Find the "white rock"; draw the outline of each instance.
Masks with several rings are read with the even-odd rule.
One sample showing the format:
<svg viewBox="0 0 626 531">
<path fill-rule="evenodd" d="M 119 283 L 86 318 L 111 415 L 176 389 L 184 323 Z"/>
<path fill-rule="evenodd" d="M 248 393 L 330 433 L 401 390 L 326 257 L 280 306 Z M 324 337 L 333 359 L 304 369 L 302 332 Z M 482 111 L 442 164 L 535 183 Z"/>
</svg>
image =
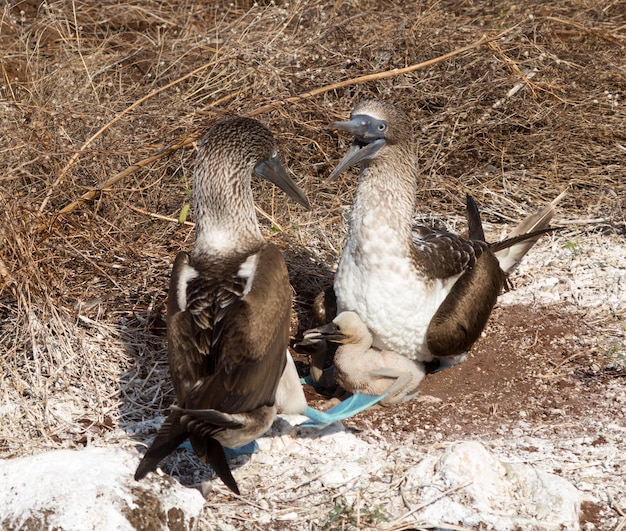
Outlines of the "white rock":
<svg viewBox="0 0 626 531">
<path fill-rule="evenodd" d="M 499 461 L 481 444 L 477 442 L 466 442 L 466 443 L 451 445 L 446 449 L 436 465 L 435 470 L 444 480 L 450 488 L 470 481 L 469 490 L 473 499 L 474 506 L 481 510 L 489 510 L 498 504 L 498 500 L 509 496 L 508 487 L 505 477 L 507 468 Z"/>
<path fill-rule="evenodd" d="M 578 526 L 580 508 L 582 500 L 582 493 L 569 482 L 560 476 L 548 473 L 526 464 L 505 464 L 508 479 L 511 483 L 515 492 L 525 500 L 532 509 L 532 516 L 539 521 L 549 523 L 553 522 L 555 527 L 565 526 L 569 529 L 573 529 Z"/>
<path fill-rule="evenodd" d="M 168 476 L 152 475 L 138 483 L 133 477 L 138 460 L 138 454 L 118 448 L 103 448 L 89 447 L 81 451 L 61 450 L 47 452 L 32 456 L 0 461 L 0 529 L 19 529 L 27 527 L 32 529 L 95 530 L 172 529 L 182 530 L 191 527 L 202 509 L 205 501 L 199 491 L 183 487 Z"/>
<path fill-rule="evenodd" d="M 413 515 L 421 522 L 432 525 L 457 524 L 471 528 L 485 526 L 503 531 L 518 529 L 547 531 L 561 529 L 578 530 L 580 505 L 582 501 L 582 494 L 572 485 L 561 477 L 538 470 L 531 465 L 502 463 L 479 442 L 462 442 L 450 445 L 445 449 L 432 453 L 408 471 L 405 495 L 413 506 L 424 506 Z"/>
</svg>

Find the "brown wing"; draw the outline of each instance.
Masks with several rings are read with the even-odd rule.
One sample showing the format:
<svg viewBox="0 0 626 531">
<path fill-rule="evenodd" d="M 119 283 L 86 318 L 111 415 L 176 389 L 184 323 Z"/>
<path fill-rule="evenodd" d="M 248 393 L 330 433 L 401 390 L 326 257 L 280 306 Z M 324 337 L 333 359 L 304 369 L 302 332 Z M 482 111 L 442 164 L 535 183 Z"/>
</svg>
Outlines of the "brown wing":
<svg viewBox="0 0 626 531">
<path fill-rule="evenodd" d="M 499 253 L 512 247 L 513 260 L 516 265 L 540 235 L 553 229 L 546 228 L 552 214 L 555 202 L 521 223 L 522 228 L 517 228 L 511 237 L 501 242 L 490 244 L 486 243 L 478 208 L 471 196 L 467 195 L 467 212 L 470 240 L 445 233 L 433 231 L 423 234 L 421 246 L 432 250 L 433 262 L 430 267 L 437 270 L 436 277 L 445 276 L 453 271 L 461 274 L 431 320 L 427 333 L 427 344 L 432 354 L 438 357 L 453 356 L 466 352 L 478 338 L 485 326 L 499 294 L 507 281 L 506 273 L 512 268 L 508 266 L 503 270 Z M 450 260 L 447 265 L 440 262 Z"/>
<path fill-rule="evenodd" d="M 246 256 L 230 264 L 217 275 L 199 269 L 199 277 L 189 280 L 187 291 L 187 309 L 175 312 L 168 318 L 168 330 L 170 365 L 174 382 L 181 407 L 188 409 L 214 409 L 227 413 L 247 412 L 266 405 L 273 405 L 277 386 L 286 362 L 286 350 L 289 338 L 289 321 L 291 305 L 291 293 L 286 267 L 279 250 L 273 244 L 266 244 L 259 250 L 254 273 L 249 291 L 244 295 L 246 279 L 238 276 L 239 269 Z"/>
<path fill-rule="evenodd" d="M 489 247 L 486 242 L 477 240 L 470 240 L 449 232 L 437 230 L 422 226 L 415 226 L 412 233 L 414 247 L 413 260 L 417 268 L 422 271 L 425 276 L 433 279 L 437 278 L 441 279 L 457 275 L 473 267 L 477 260 Z"/>
<path fill-rule="evenodd" d="M 427 331 L 427 344 L 431 353 L 438 357 L 455 356 L 466 352 L 479 337 L 486 324 L 495 303 L 506 281 L 506 277 L 493 253 L 486 242 L 478 207 L 471 196 L 467 194 L 466 201 L 467 215 L 470 239 L 466 239 L 456 235 L 439 231 L 433 231 L 423 236 L 423 246 L 432 250 L 431 256 L 436 256 L 433 267 L 438 267 L 438 278 L 462 273 L 434 315 Z"/>
<path fill-rule="evenodd" d="M 481 254 L 470 269 L 464 272 L 455 283 L 431 320 L 427 332 L 427 344 L 430 351 L 433 355 L 438 357 L 459 355 L 467 351 L 478 338 L 484 328 L 507 277 L 500 267 L 497 258 L 489 251 Z"/>
<path fill-rule="evenodd" d="M 188 253 L 182 252 L 177 255 L 172 272 L 168 297 L 167 333 L 168 341 L 168 357 L 171 376 L 179 404 L 183 405 L 189 393 L 199 380 L 215 373 L 215 359 L 213 346 L 220 333 L 220 323 L 224 318 L 226 312 L 233 309 L 243 295 L 244 280 L 237 275 L 238 269 L 237 264 L 211 263 L 196 264 L 191 262 Z"/>
</svg>

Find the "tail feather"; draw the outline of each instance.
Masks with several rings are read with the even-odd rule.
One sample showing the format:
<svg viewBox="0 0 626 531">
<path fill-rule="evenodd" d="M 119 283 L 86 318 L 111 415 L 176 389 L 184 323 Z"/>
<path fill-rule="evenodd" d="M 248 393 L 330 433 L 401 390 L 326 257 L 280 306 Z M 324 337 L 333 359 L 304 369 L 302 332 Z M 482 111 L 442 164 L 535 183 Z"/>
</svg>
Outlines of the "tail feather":
<svg viewBox="0 0 626 531">
<path fill-rule="evenodd" d="M 224 450 L 221 444 L 208 433 L 205 435 L 202 431 L 202 426 L 194 428 L 192 422 L 181 423 L 182 416 L 193 414 L 202 416 L 203 421 L 211 420 L 232 428 L 241 428 L 242 424 L 230 415 L 213 410 L 186 410 L 173 406 L 172 412 L 161 426 L 154 440 L 140 462 L 134 476 L 135 480 L 141 480 L 150 472 L 154 471 L 161 460 L 170 454 L 190 437 L 194 451 L 208 464 L 212 467 L 220 479 L 234 492 L 239 496 L 240 492 L 229 468 Z M 215 431 L 214 427 L 206 432 Z M 193 433 L 188 432 L 191 427 Z"/>
<path fill-rule="evenodd" d="M 200 425 L 209 425 L 216 430 L 220 428 L 225 429 L 239 429 L 244 427 L 243 423 L 231 414 L 213 409 L 185 409 L 173 406 L 172 410 L 179 413 L 181 417 L 182 415 L 192 417 L 185 419 L 189 430 L 195 433 L 195 429 L 191 427 L 193 423 Z"/>
<path fill-rule="evenodd" d="M 135 480 L 141 480 L 150 472 L 154 471 L 161 460 L 170 454 L 188 438 L 189 434 L 180 422 L 180 413 L 175 411 L 169 415 L 160 428 L 154 440 L 139 464 L 134 476 Z"/>
<path fill-rule="evenodd" d="M 478 207 L 473 197 L 468 194 L 466 196 L 466 205 L 469 239 L 486 242 L 486 241 L 481 219 Z"/>
<path fill-rule="evenodd" d="M 541 235 L 558 229 L 548 227 L 551 220 L 555 212 L 555 206 L 566 194 L 565 190 L 550 203 L 534 214 L 529 216 L 513 229 L 506 239 L 492 246 L 501 267 L 507 273 L 513 271 L 519 264 L 524 256 L 536 242 Z"/>
<path fill-rule="evenodd" d="M 212 438 L 204 438 L 202 441 L 204 452 L 200 451 L 206 462 L 211 466 L 218 476 L 229 489 L 239 496 L 240 492 L 237 484 L 231 473 L 223 447 L 218 441 Z"/>
<path fill-rule="evenodd" d="M 564 191 L 547 205 L 537 212 L 525 218 L 507 237 L 511 238 L 521 234 L 525 234 L 534 231 L 539 230 L 548 226 L 550 221 L 554 214 L 556 205 L 565 197 L 567 191 Z"/>
</svg>

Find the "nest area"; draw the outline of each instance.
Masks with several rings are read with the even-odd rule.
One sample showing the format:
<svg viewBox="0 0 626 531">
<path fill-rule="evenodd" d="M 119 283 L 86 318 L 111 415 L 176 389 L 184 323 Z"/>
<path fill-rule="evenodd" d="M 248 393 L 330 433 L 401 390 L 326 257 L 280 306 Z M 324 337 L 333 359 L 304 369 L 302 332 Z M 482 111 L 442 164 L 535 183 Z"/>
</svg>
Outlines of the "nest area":
<svg viewBox="0 0 626 531">
<path fill-rule="evenodd" d="M 573 236 L 603 230 L 625 235 L 626 225 L 626 3 L 578 0 L 533 3 L 453 1 L 418 3 L 410 8 L 385 0 L 191 3 L 179 1 L 89 2 L 13 0 L 0 9 L 0 343 L 3 354 L 0 375 L 0 457 L 12 457 L 51 448 L 78 447 L 94 440 L 110 441 L 141 428 L 173 400 L 165 358 L 164 317 L 169 272 L 175 252 L 192 246 L 193 227 L 178 222 L 179 213 L 191 197 L 194 142 L 217 119 L 235 114 L 254 116 L 269 126 L 280 143 L 282 159 L 307 194 L 314 208 L 307 213 L 268 183 L 253 183 L 264 233 L 284 249 L 295 291 L 294 334 L 310 325 L 310 304 L 316 293 L 328 284 L 345 238 L 347 214 L 354 195 L 355 175 L 349 171 L 334 183 L 326 179 L 351 140 L 327 128 L 328 122 L 346 117 L 358 100 L 380 97 L 401 106 L 415 119 L 420 145 L 421 183 L 417 218 L 464 229 L 464 196 L 470 192 L 479 204 L 491 235 L 570 188 L 556 220 L 570 225 Z"/>
</svg>

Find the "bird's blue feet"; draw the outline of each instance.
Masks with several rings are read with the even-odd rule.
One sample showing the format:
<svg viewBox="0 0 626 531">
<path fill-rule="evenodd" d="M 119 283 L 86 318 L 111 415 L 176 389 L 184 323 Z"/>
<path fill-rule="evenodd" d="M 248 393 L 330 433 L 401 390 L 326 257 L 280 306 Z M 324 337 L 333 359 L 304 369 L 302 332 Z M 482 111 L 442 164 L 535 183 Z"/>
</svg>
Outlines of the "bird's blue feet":
<svg viewBox="0 0 626 531">
<path fill-rule="evenodd" d="M 329 424 L 349 418 L 371 407 L 385 398 L 387 394 L 379 395 L 367 395 L 356 393 L 339 404 L 324 412 L 318 411 L 308 406 L 303 413 L 310 418 L 299 426 L 308 427 L 323 428 Z"/>
<path fill-rule="evenodd" d="M 259 445 L 255 440 L 247 444 L 236 448 L 232 448 L 224 447 L 225 454 L 229 458 L 231 458 L 242 455 L 247 455 L 257 453 L 259 450 Z"/>
<path fill-rule="evenodd" d="M 243 455 L 253 454 L 259 451 L 259 447 L 257 441 L 253 441 L 249 443 L 240 447 L 234 448 L 223 447 L 225 453 L 228 458 L 233 458 L 238 456 Z M 179 448 L 193 450 L 189 439 L 179 446 Z"/>
<path fill-rule="evenodd" d="M 189 440 L 187 440 L 178 446 L 179 449 L 193 450 L 192 446 Z"/>
</svg>

